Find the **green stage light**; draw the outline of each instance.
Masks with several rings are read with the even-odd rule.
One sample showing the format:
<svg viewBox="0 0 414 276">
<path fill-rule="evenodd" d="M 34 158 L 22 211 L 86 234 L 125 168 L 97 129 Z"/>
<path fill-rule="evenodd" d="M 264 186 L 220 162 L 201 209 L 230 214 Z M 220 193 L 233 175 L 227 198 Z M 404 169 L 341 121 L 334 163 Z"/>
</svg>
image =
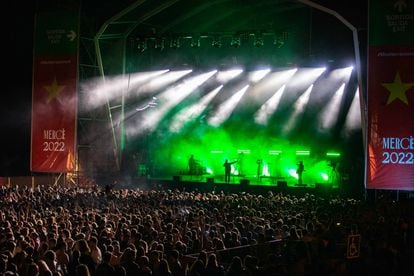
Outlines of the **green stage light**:
<svg viewBox="0 0 414 276">
<path fill-rule="evenodd" d="M 298 175 L 296 171 L 296 169 L 289 169 L 288 172 L 288 174 L 292 177 L 296 179 L 298 179 Z"/>
<path fill-rule="evenodd" d="M 301 156 L 308 156 L 310 155 L 310 151 L 304 150 L 299 150 L 301 151 L 296 151 L 296 155 Z"/>
<path fill-rule="evenodd" d="M 329 178 L 328 174 L 324 173 L 320 173 L 320 175 L 324 181 L 328 181 L 329 179 Z"/>
<path fill-rule="evenodd" d="M 269 167 L 269 166 L 266 162 L 263 166 L 262 175 L 265 176 L 269 177 L 270 176 Z"/>
<path fill-rule="evenodd" d="M 308 72 L 299 74 L 294 70 L 278 70 L 270 71 L 267 77 L 263 71 L 261 76 L 257 71 L 243 73 L 242 68 L 204 74 L 188 71 L 185 75 L 176 71 L 159 73 L 155 76 L 150 75 L 139 82 L 136 97 L 140 96 L 142 90 L 146 100 L 156 95 L 159 104 L 154 108 L 148 109 L 126 122 L 127 138 L 126 150 L 134 151 L 138 148 L 153 171 L 151 175 L 161 177 L 182 174 L 192 181 L 199 181 L 204 175 L 210 177 L 214 172 L 215 183 L 223 183 L 224 168 L 223 163 L 227 160 L 234 163 L 233 173 L 238 176 L 231 179 L 233 184 L 238 184 L 241 178 L 249 180 L 251 185 L 275 185 L 275 180 L 284 179 L 290 187 L 298 183 L 297 164 L 300 160 L 304 163 L 303 184 L 320 183 L 335 186 L 338 177 L 330 164 L 338 164 L 341 149 L 333 144 L 328 148 L 322 149 L 317 137 L 310 139 L 315 133 L 307 134 L 307 126 L 314 127 L 306 120 L 302 120 L 302 114 L 307 111 L 307 105 L 295 105 L 297 96 L 301 97 L 302 92 L 294 96 L 287 93 L 282 95 L 284 85 L 289 85 L 289 90 L 296 91 L 291 84 L 296 81 L 298 77 L 302 91 L 320 75 L 307 80 Z M 197 161 L 197 173 L 200 177 L 188 178 L 188 160 L 192 154 Z M 297 117 L 292 122 L 291 135 L 284 136 L 284 122 L 297 112 Z M 252 75 L 253 80 L 260 81 L 249 88 L 243 87 Z M 218 85 L 224 86 L 220 93 L 215 93 Z M 256 117 L 258 110 L 264 111 Z"/>
</svg>

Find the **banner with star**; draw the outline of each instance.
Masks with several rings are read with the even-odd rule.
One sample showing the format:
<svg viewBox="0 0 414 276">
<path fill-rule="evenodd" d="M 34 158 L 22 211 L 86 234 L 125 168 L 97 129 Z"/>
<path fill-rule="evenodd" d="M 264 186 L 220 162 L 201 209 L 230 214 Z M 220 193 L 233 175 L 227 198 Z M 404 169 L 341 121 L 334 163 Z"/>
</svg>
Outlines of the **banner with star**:
<svg viewBox="0 0 414 276">
<path fill-rule="evenodd" d="M 391 1 L 374 0 L 370 2 L 369 42 L 368 63 L 368 83 L 367 106 L 368 110 L 367 133 L 366 162 L 367 166 L 366 175 L 366 189 L 404 190 L 414 190 L 414 45 L 414 0 L 404 1 L 399 0 Z"/>
<path fill-rule="evenodd" d="M 75 168 L 76 142 L 77 100 L 78 66 L 78 40 L 77 36 L 79 24 L 79 18 L 78 13 L 63 12 L 55 13 L 38 14 L 36 18 L 35 35 L 35 44 L 33 71 L 32 108 L 31 151 L 31 172 L 73 172 Z"/>
</svg>

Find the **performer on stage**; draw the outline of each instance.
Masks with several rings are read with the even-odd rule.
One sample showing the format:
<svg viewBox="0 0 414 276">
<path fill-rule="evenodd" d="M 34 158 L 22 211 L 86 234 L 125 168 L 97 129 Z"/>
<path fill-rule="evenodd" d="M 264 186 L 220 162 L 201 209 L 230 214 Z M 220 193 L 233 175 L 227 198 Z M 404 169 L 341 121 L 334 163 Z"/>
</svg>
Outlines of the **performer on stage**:
<svg viewBox="0 0 414 276">
<path fill-rule="evenodd" d="M 228 162 L 228 160 L 226 159 L 224 164 L 223 165 L 225 169 L 225 183 L 230 183 L 231 167 L 231 165 L 237 162 L 237 160 L 232 162 Z"/>
<path fill-rule="evenodd" d="M 196 174 L 197 162 L 194 158 L 194 155 L 192 154 L 189 159 L 188 162 L 189 169 L 189 173 L 190 175 L 194 175 Z"/>
<path fill-rule="evenodd" d="M 298 184 L 301 185 L 303 184 L 302 177 L 303 172 L 305 171 L 303 162 L 301 161 L 299 161 L 298 166 L 296 172 L 298 176 Z"/>
</svg>

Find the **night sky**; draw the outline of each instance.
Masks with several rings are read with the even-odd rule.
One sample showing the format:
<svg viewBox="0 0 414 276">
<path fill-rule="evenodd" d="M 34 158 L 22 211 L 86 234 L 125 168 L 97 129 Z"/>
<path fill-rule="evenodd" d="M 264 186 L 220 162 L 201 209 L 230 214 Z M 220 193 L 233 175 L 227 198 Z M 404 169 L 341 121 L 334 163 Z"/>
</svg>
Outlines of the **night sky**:
<svg viewBox="0 0 414 276">
<path fill-rule="evenodd" d="M 2 148 L 0 156 L 0 176 L 29 175 L 30 128 L 31 92 L 32 66 L 33 26 L 35 4 L 30 1 L 24 4 L 25 8 L 17 5 L 17 1 L 13 1 L 13 6 L 3 10 L 9 15 L 6 20 L 3 16 L 3 33 L 6 37 L 2 39 L 3 53 L 2 71 L 3 75 L 3 87 L 1 95 L 0 120 Z"/>
</svg>

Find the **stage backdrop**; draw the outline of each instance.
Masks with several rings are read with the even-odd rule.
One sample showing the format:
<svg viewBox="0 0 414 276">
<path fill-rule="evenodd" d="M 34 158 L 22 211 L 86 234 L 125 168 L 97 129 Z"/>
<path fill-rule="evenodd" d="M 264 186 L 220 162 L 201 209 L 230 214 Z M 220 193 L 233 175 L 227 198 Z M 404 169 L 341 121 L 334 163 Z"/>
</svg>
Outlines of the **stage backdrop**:
<svg viewBox="0 0 414 276">
<path fill-rule="evenodd" d="M 369 10 L 368 89 L 368 131 L 366 189 L 414 190 L 414 0 L 395 0 L 391 1 L 371 0 Z"/>
<path fill-rule="evenodd" d="M 51 12 L 37 14 L 35 25 L 33 72 L 32 107 L 31 152 L 31 171 L 38 172 L 70 172 L 74 170 L 76 149 L 76 125 L 77 103 L 78 63 L 78 48 L 79 12 Z"/>
</svg>

